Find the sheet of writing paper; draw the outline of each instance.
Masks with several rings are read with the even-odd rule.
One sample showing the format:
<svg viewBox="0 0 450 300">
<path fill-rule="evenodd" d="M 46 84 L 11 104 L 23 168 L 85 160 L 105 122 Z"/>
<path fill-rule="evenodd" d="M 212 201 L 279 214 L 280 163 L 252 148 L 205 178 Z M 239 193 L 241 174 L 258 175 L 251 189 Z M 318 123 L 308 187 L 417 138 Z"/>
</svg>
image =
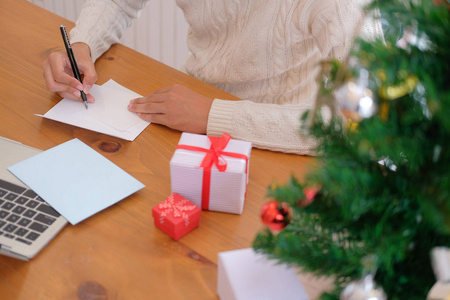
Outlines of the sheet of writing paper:
<svg viewBox="0 0 450 300">
<path fill-rule="evenodd" d="M 79 140 L 73 139 L 11 166 L 7 169 L 33 190 L 71 223 L 74 225 L 129 196 L 145 186 L 140 182 L 103 156 Z"/>
<path fill-rule="evenodd" d="M 134 113 L 128 111 L 127 107 L 130 101 L 142 96 L 124 87 L 112 80 L 102 85 L 94 85 L 90 93 L 95 97 L 95 102 L 88 104 L 87 111 L 83 104 L 78 101 L 65 98 L 61 101 L 45 114 L 42 117 L 98 132 L 128 140 L 133 141 L 150 123 L 141 119 Z"/>
<path fill-rule="evenodd" d="M 112 80 L 110 80 L 101 86 L 95 86 L 94 90 L 90 93 L 97 99 L 101 99 L 101 101 L 97 101 L 91 105 L 89 105 L 88 113 L 94 118 L 120 131 L 124 131 L 141 121 L 141 119 L 134 113 L 128 111 L 127 107 L 130 101 L 141 96 L 133 92 L 128 90 Z"/>
</svg>

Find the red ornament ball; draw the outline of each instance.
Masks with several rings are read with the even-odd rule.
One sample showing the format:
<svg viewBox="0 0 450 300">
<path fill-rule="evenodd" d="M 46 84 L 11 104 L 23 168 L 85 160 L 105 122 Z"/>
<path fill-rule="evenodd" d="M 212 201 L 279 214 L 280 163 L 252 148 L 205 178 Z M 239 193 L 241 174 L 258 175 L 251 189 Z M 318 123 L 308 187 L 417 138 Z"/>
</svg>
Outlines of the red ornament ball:
<svg viewBox="0 0 450 300">
<path fill-rule="evenodd" d="M 289 205 L 285 202 L 281 203 L 275 200 L 273 200 L 264 204 L 261 209 L 261 216 L 262 222 L 272 230 L 279 231 L 285 228 L 290 222 L 292 213 Z"/>
<path fill-rule="evenodd" d="M 317 187 L 307 187 L 303 188 L 303 192 L 305 196 L 305 198 L 301 200 L 300 201 L 299 203 L 300 207 L 304 207 L 302 208 L 309 206 L 315 199 L 316 194 L 320 191 L 321 187 L 319 186 L 315 186 Z"/>
</svg>

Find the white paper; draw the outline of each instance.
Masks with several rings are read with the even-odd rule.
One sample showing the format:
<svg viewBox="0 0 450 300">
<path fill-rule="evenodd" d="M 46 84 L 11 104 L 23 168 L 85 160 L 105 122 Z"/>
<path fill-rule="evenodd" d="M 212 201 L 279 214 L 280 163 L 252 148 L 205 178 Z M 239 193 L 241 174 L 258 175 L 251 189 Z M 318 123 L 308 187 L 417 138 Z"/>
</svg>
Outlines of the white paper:
<svg viewBox="0 0 450 300">
<path fill-rule="evenodd" d="M 94 85 L 90 92 L 95 98 L 95 103 L 88 103 L 88 110 L 81 102 L 65 98 L 61 101 L 45 114 L 42 117 L 98 132 L 131 141 L 135 139 L 150 123 L 141 119 L 134 113 L 128 111 L 127 107 L 130 101 L 142 96 L 124 87 L 112 80 L 110 80 L 102 85 Z"/>
</svg>

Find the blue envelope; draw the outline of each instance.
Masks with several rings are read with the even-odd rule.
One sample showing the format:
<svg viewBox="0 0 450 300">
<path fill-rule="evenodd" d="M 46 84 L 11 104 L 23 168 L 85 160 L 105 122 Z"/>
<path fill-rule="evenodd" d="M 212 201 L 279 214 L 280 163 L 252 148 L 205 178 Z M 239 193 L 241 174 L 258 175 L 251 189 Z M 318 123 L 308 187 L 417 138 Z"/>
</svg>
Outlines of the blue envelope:
<svg viewBox="0 0 450 300">
<path fill-rule="evenodd" d="M 33 190 L 71 223 L 74 225 L 129 196 L 145 186 L 140 182 L 103 156 L 79 140 L 73 139 L 16 164 L 7 169 Z"/>
</svg>

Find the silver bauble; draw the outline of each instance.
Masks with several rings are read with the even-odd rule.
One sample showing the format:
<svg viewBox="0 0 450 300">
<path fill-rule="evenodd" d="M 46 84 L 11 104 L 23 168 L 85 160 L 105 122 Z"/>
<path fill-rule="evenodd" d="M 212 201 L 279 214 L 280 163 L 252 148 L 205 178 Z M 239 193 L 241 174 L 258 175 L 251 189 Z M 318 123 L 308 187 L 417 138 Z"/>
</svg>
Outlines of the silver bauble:
<svg viewBox="0 0 450 300">
<path fill-rule="evenodd" d="M 346 117 L 353 119 L 356 121 L 373 116 L 376 111 L 376 104 L 373 98 L 373 93 L 368 87 L 368 71 L 361 68 L 359 78 L 355 81 L 348 81 L 335 91 L 336 102 Z"/>
</svg>

